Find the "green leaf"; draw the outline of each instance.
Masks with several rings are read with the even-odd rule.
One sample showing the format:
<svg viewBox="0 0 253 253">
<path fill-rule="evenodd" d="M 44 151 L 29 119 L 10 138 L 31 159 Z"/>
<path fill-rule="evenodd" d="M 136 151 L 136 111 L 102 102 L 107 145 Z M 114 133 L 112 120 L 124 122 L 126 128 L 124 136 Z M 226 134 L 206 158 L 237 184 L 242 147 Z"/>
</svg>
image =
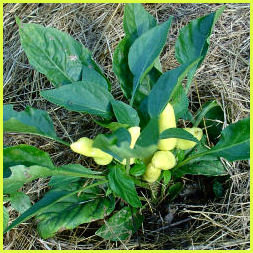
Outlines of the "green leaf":
<svg viewBox="0 0 253 253">
<path fill-rule="evenodd" d="M 224 10 L 225 6 L 223 6 L 215 12 L 203 17 L 196 19 L 192 21 L 186 26 L 181 29 L 179 36 L 176 42 L 175 49 L 175 56 L 179 63 L 184 64 L 192 61 L 202 56 L 202 60 L 195 65 L 190 71 L 188 75 L 187 86 L 186 91 L 188 91 L 190 87 L 191 82 L 195 73 L 197 69 L 203 61 L 207 53 L 209 47 L 210 41 L 210 37 L 215 23 Z"/>
<path fill-rule="evenodd" d="M 62 175 L 74 177 L 94 178 L 101 179 L 105 177 L 103 176 L 98 176 L 103 172 L 95 171 L 94 171 L 79 164 L 66 164 L 68 165 L 64 165 L 57 168 L 57 174 Z"/>
<path fill-rule="evenodd" d="M 171 171 L 169 170 L 164 170 L 163 173 L 163 181 L 165 185 L 166 185 L 170 182 L 172 175 Z"/>
<path fill-rule="evenodd" d="M 9 167 L 16 165 L 20 165 L 20 164 L 28 166 L 33 165 L 39 165 L 47 167 L 54 169 L 55 168 L 48 153 L 41 150 L 33 146 L 28 145 L 24 144 L 8 147 L 3 150 L 3 160 L 4 168 Z"/>
<path fill-rule="evenodd" d="M 112 95 L 108 92 L 106 88 L 99 84 L 94 82 L 86 81 L 81 81 L 50 90 L 45 90 L 40 93 L 44 98 L 51 102 L 64 107 L 70 111 L 83 112 L 100 116 L 107 119 L 110 119 L 112 115 L 111 107 L 110 103 L 113 99 Z"/>
<path fill-rule="evenodd" d="M 22 214 L 24 212 L 31 207 L 31 202 L 29 196 L 22 192 L 15 192 L 17 193 L 12 193 L 10 196 L 11 206 L 17 211 Z"/>
<path fill-rule="evenodd" d="M 146 169 L 146 165 L 141 161 L 137 162 L 131 167 L 131 168 L 129 172 L 130 174 L 131 175 L 136 177 L 141 176 L 145 173 Z"/>
<path fill-rule="evenodd" d="M 100 74 L 97 71 L 90 67 L 83 66 L 82 69 L 82 79 L 80 79 L 84 82 L 95 83 L 100 85 L 104 88 L 108 89 L 108 83 L 106 79 Z"/>
<path fill-rule="evenodd" d="M 130 126 L 138 126 L 140 121 L 138 114 L 135 109 L 121 101 L 115 100 L 114 99 L 111 103 L 113 108 L 114 113 L 118 122 L 122 124 L 126 124 Z"/>
<path fill-rule="evenodd" d="M 209 101 L 204 104 L 198 111 L 196 115 L 196 120 L 193 126 L 197 127 L 199 124 L 201 128 L 205 128 L 206 127 L 208 133 L 209 139 L 214 140 L 216 140 L 219 136 L 222 130 L 224 118 L 224 113 L 222 109 L 219 104 L 215 101 Z"/>
<path fill-rule="evenodd" d="M 173 176 L 176 177 L 181 177 L 187 174 L 191 175 L 195 175 L 214 176 L 220 176 L 227 175 L 227 172 L 223 165 L 219 159 L 214 157 L 210 157 L 209 159 L 204 160 L 204 157 L 203 159 L 199 161 L 195 161 L 191 163 L 189 163 L 181 167 L 174 171 L 173 172 Z"/>
<path fill-rule="evenodd" d="M 114 133 L 110 134 L 101 134 L 97 135 L 95 139 L 94 138 L 93 147 L 94 147 L 98 148 L 111 155 L 118 160 L 121 161 L 125 158 L 128 158 L 135 157 L 133 150 L 130 147 L 131 138 L 130 134 L 127 129 L 123 128 L 118 128 Z"/>
<path fill-rule="evenodd" d="M 130 70 L 128 64 L 128 55 L 131 44 L 128 37 L 125 37 L 125 38 L 121 40 L 115 50 L 113 58 L 113 70 L 119 81 L 121 86 L 121 88 L 126 98 L 131 98 L 132 91 L 133 87 L 133 75 Z M 154 67 L 150 70 L 150 71 L 144 78 L 136 92 L 135 104 L 138 106 L 141 102 L 149 93 L 153 86 L 161 75 L 161 72 Z M 157 59 L 154 66 L 156 66 L 159 59 Z"/>
<path fill-rule="evenodd" d="M 142 103 L 141 106 L 141 110 L 144 115 L 148 114 L 151 118 L 159 115 L 163 110 L 167 104 L 177 91 L 178 90 L 178 86 L 181 85 L 182 80 L 195 63 L 199 61 L 199 59 L 195 61 L 190 63 L 184 64 L 174 69 L 168 71 L 162 75 L 154 86 L 149 95 Z"/>
<path fill-rule="evenodd" d="M 13 105 L 3 105 L 3 128 L 4 132 L 11 132 L 29 134 L 33 134 L 43 136 L 57 141 L 64 144 L 68 144 L 57 137 L 54 129 L 53 122 L 49 115 L 46 111 L 41 110 L 30 107 L 25 107 L 27 108 L 23 111 L 18 112 L 13 109 Z"/>
<path fill-rule="evenodd" d="M 156 19 L 145 10 L 142 4 L 138 3 L 129 3 L 131 4 L 126 4 L 124 10 L 124 15 L 123 24 L 124 30 L 126 34 L 130 38 L 131 44 L 139 37 L 146 32 L 152 28 L 156 26 Z"/>
<path fill-rule="evenodd" d="M 141 203 L 137 194 L 133 180 L 128 176 L 121 166 L 115 166 L 111 167 L 108 176 L 109 183 L 110 187 L 114 193 L 115 193 L 132 206 L 135 207 L 140 207 Z"/>
<path fill-rule="evenodd" d="M 152 118 L 141 132 L 139 137 L 137 140 L 133 150 L 137 154 L 139 154 L 135 157 L 142 159 L 148 158 L 151 155 L 157 150 L 157 146 L 159 139 L 159 132 L 158 117 L 153 117 L 155 118 Z"/>
<path fill-rule="evenodd" d="M 215 181 L 214 179 L 213 186 L 213 191 L 216 197 L 219 198 L 223 197 L 224 193 L 224 191 L 223 184 L 216 179 Z"/>
<path fill-rule="evenodd" d="M 79 189 L 75 191 L 70 192 L 66 191 L 52 191 L 48 192 L 45 196 L 22 214 L 15 220 L 13 221 L 11 225 L 4 230 L 4 234 L 10 230 L 16 226 L 39 214 L 47 210 L 56 203 L 63 200 L 75 195 L 76 194 L 90 188 L 96 187 L 99 185 L 105 184 L 108 181 L 100 181 L 98 182 L 93 184 Z"/>
<path fill-rule="evenodd" d="M 26 183 L 30 182 L 38 178 L 42 178 L 55 175 L 74 176 L 82 177 L 87 178 L 93 178 L 102 179 L 105 177 L 97 174 L 100 174 L 100 172 L 93 171 L 78 164 L 71 164 L 62 166 L 58 168 L 54 166 L 48 154 L 34 147 L 26 145 L 20 145 L 12 147 L 5 148 L 3 153 L 4 161 L 3 163 L 4 167 L 4 193 L 6 194 L 16 192 L 20 188 Z"/>
<path fill-rule="evenodd" d="M 239 121 L 235 123 L 231 124 L 227 127 L 221 132 L 221 137 L 219 141 L 209 152 L 210 154 L 214 154 L 224 158 L 232 162 L 232 161 L 241 160 L 246 160 L 250 159 L 250 118 L 246 118 L 244 119 Z"/>
<path fill-rule="evenodd" d="M 116 48 L 114 52 L 113 59 L 113 71 L 115 74 L 120 83 L 121 88 L 126 98 L 129 99 L 131 98 L 133 81 L 133 75 L 130 70 L 128 64 L 128 53 L 131 45 L 130 41 L 128 37 L 124 37 L 119 43 Z"/>
<path fill-rule="evenodd" d="M 120 128 L 127 128 L 128 126 L 127 124 L 123 124 L 118 122 L 102 121 L 100 121 L 93 119 L 95 123 L 96 123 L 101 126 L 109 129 L 113 132 Z"/>
<path fill-rule="evenodd" d="M 175 138 L 188 140 L 193 141 L 198 143 L 199 142 L 197 138 L 195 138 L 192 134 L 181 128 L 170 128 L 164 131 L 160 134 L 160 139 Z"/>
<path fill-rule="evenodd" d="M 185 118 L 185 116 L 186 116 L 189 104 L 189 101 L 186 93 L 182 85 L 180 83 L 176 88 L 170 100 L 170 102 L 173 107 L 176 119 L 177 120 L 180 118 Z"/>
<path fill-rule="evenodd" d="M 83 200 L 82 195 L 78 197 L 74 195 L 69 198 L 65 199 L 56 203 L 46 210 L 38 215 L 37 218 L 39 220 L 38 227 L 38 231 L 41 237 L 45 239 L 52 237 L 58 232 L 61 232 L 68 229 L 73 229 L 81 224 L 85 223 L 89 223 L 99 219 L 103 219 L 103 218 L 111 213 L 114 209 L 114 202 L 108 198 L 96 198 L 88 200 Z"/>
<path fill-rule="evenodd" d="M 46 27 L 36 24 L 22 24 L 18 18 L 17 22 L 19 25 L 19 29 L 21 44 L 28 58 L 31 65 L 37 70 L 48 77 L 49 80 L 57 87 L 66 84 L 81 80 L 82 71 L 83 65 L 96 70 L 101 73 L 101 71 L 92 58 L 92 53 L 80 43 L 72 38 L 71 36 L 54 28 Z"/>
<path fill-rule="evenodd" d="M 55 167 L 52 162 L 50 157 L 49 154 L 35 147 L 23 144 L 15 146 L 6 148 L 3 151 L 3 160 L 4 178 L 8 177 L 11 175 L 10 168 L 16 165 L 24 165 L 28 167 L 32 165 L 38 165 L 49 168 L 54 169 Z"/>
<path fill-rule="evenodd" d="M 9 219 L 9 215 L 8 211 L 4 205 L 3 207 L 3 230 L 5 230 L 8 226 Z"/>
<path fill-rule="evenodd" d="M 138 229 L 141 225 L 143 221 L 143 216 L 139 215 L 137 211 L 134 209 L 132 214 L 130 207 L 124 207 L 119 211 L 109 218 L 101 228 L 96 231 L 96 235 L 100 236 L 106 240 L 116 241 L 120 240 L 124 240 L 131 237 Z M 133 224 L 133 220 L 134 218 L 134 222 Z"/>
<path fill-rule="evenodd" d="M 145 75 L 149 72 L 154 65 L 155 61 L 160 54 L 166 42 L 168 31 L 170 27 L 171 23 L 172 17 L 170 19 L 162 24 L 151 29 L 142 35 L 137 39 L 135 41 L 131 47 L 129 51 L 128 60 L 129 67 L 134 76 L 133 84 L 133 88 L 131 100 L 130 104 L 133 104 L 136 92 Z"/>
<path fill-rule="evenodd" d="M 20 188 L 26 183 L 30 182 L 38 178 L 44 178 L 55 174 L 56 172 L 53 170 L 46 167 L 39 166 L 37 165 L 29 166 L 29 167 L 22 165 L 15 165 L 17 166 L 10 167 L 11 172 L 11 176 L 7 177 L 9 178 L 4 178 L 3 184 L 4 186 L 4 194 L 7 194 L 15 192 Z"/>
</svg>

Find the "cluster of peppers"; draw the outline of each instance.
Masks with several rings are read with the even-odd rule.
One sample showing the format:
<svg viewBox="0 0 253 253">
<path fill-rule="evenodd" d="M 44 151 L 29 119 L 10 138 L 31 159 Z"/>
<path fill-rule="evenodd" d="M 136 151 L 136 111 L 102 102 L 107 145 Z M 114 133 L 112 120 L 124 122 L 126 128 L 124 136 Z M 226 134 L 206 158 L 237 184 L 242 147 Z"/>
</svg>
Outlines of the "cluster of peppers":
<svg viewBox="0 0 253 253">
<path fill-rule="evenodd" d="M 158 179 L 160 175 L 162 170 L 167 170 L 171 169 L 175 166 L 177 162 L 175 156 L 171 151 L 175 148 L 182 150 L 192 149 L 197 143 L 192 141 L 182 139 L 172 138 L 165 139 L 159 140 L 158 145 L 158 151 L 155 152 L 152 157 L 149 161 L 145 161 L 147 168 L 143 177 L 144 180 L 150 183 L 154 182 Z M 110 154 L 106 153 L 99 149 L 93 147 L 93 140 L 86 137 L 84 137 L 71 144 L 71 149 L 75 152 L 83 155 L 89 157 L 93 157 L 95 162 L 99 165 L 107 165 L 112 162 L 113 158 Z M 176 128 L 176 122 L 174 110 L 171 104 L 169 102 L 159 117 L 159 132 L 161 133 L 167 129 L 172 128 Z M 131 136 L 130 148 L 134 148 L 134 146 L 140 134 L 140 127 L 136 126 L 128 129 Z M 183 128 L 188 132 L 200 141 L 203 135 L 202 129 L 198 128 Z M 130 165 L 135 164 L 135 158 L 130 158 Z M 126 166 L 126 158 L 120 163 Z"/>
</svg>

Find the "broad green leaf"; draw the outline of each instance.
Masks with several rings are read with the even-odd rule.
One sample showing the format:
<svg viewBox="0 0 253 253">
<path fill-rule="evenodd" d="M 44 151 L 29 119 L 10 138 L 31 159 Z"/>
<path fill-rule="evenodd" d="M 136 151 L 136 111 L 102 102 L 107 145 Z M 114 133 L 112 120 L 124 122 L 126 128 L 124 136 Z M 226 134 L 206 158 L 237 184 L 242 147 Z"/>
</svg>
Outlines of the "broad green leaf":
<svg viewBox="0 0 253 253">
<path fill-rule="evenodd" d="M 29 167 L 22 165 L 15 165 L 17 166 L 10 167 L 11 172 L 11 176 L 7 177 L 9 178 L 4 178 L 3 183 L 3 188 L 4 194 L 14 193 L 15 192 L 19 189 L 26 183 L 30 182 L 38 178 L 44 178 L 56 174 L 56 170 L 53 170 L 46 167 L 44 167 L 37 165 L 29 166 Z"/>
<path fill-rule="evenodd" d="M 159 139 L 159 130 L 158 119 L 159 118 L 156 117 L 152 118 L 141 132 L 139 138 L 138 138 L 134 147 L 134 150 L 137 155 L 137 158 L 143 159 L 147 158 L 151 155 L 157 150 L 157 146 Z"/>
<path fill-rule="evenodd" d="M 11 132 L 29 134 L 33 134 L 43 136 L 57 141 L 62 143 L 66 145 L 67 143 L 63 141 L 57 137 L 54 129 L 53 122 L 49 115 L 46 111 L 41 110 L 30 107 L 25 107 L 27 108 L 23 111 L 18 112 L 13 109 L 13 105 L 3 105 L 3 128 L 4 132 Z"/>
<path fill-rule="evenodd" d="M 133 86 L 133 75 L 130 70 L 128 64 L 128 55 L 131 44 L 128 37 L 125 37 L 125 38 L 121 40 L 115 50 L 113 58 L 113 70 L 119 81 L 121 86 L 121 88 L 126 98 L 130 99 L 131 97 Z M 141 102 L 149 93 L 153 86 L 161 75 L 161 73 L 157 68 L 153 67 L 150 71 L 144 78 L 136 92 L 135 104 L 138 106 Z M 157 64 L 158 60 L 156 60 L 154 66 L 158 65 Z"/>
<path fill-rule="evenodd" d="M 160 54 L 166 42 L 168 31 L 170 27 L 172 18 L 162 24 L 151 29 L 137 38 L 131 47 L 129 51 L 128 57 L 128 61 L 129 67 L 134 76 L 133 84 L 133 88 L 131 100 L 130 104 L 133 104 L 136 92 L 145 75 L 149 72 L 154 65 L 155 61 Z"/>
<path fill-rule="evenodd" d="M 24 212 L 31 207 L 31 202 L 29 196 L 22 192 L 15 192 L 10 195 L 11 206 L 17 211 L 22 214 Z"/>
<path fill-rule="evenodd" d="M 75 176 L 57 175 L 56 176 L 52 176 L 48 184 L 48 186 L 52 187 L 53 188 L 64 190 L 68 189 L 68 191 L 74 191 L 81 187 L 84 183 L 85 182 L 84 179 L 77 176 L 75 178 Z"/>
<path fill-rule="evenodd" d="M 120 85 L 125 97 L 129 100 L 131 98 L 133 82 L 133 75 L 130 70 L 128 64 L 128 55 L 131 44 L 129 38 L 125 36 L 119 43 L 116 48 L 114 52 L 113 59 L 113 71 L 117 77 L 119 81 Z"/>
<path fill-rule="evenodd" d="M 222 13 L 225 7 L 225 5 L 215 12 L 203 17 L 196 19 L 192 21 L 186 26 L 181 29 L 179 36 L 176 42 L 175 49 L 175 56 L 179 63 L 184 64 L 192 61 L 202 56 L 202 60 L 192 67 L 192 68 L 188 74 L 187 86 L 186 91 L 188 92 L 191 82 L 196 71 L 204 59 L 207 53 L 209 47 L 210 41 L 210 36 L 212 32 L 214 25 L 219 17 Z"/>
<path fill-rule="evenodd" d="M 4 156 L 3 166 L 4 164 L 4 175 L 5 177 L 3 181 L 4 185 L 4 193 L 6 194 L 16 192 L 20 188 L 26 183 L 30 182 L 38 178 L 42 178 L 55 175 L 74 176 L 82 177 L 87 178 L 94 178 L 101 179 L 105 177 L 97 174 L 100 174 L 100 172 L 93 171 L 78 164 L 71 164 L 62 166 L 57 168 L 53 164 L 48 154 L 34 147 L 26 145 L 20 145 L 11 147 L 4 149 L 3 158 Z"/>
<path fill-rule="evenodd" d="M 123 128 L 118 128 L 114 133 L 110 134 L 98 134 L 94 140 L 93 147 L 94 147 L 98 148 L 111 155 L 118 160 L 121 161 L 125 158 L 128 158 L 135 157 L 133 151 L 130 147 L 131 138 L 130 134 L 127 129 Z"/>
<path fill-rule="evenodd" d="M 130 106 L 122 101 L 114 100 L 111 102 L 114 113 L 118 122 L 122 124 L 126 124 L 129 126 L 138 126 L 140 121 L 138 114 L 135 109 Z"/>
<path fill-rule="evenodd" d="M 181 128 L 170 128 L 164 131 L 160 134 L 160 139 L 175 138 L 188 140 L 196 142 L 199 142 L 197 138 L 195 138 L 192 134 Z"/>
<path fill-rule="evenodd" d="M 94 69 L 89 67 L 83 66 L 82 69 L 82 79 L 80 79 L 84 82 L 94 83 L 98 84 L 107 89 L 108 89 L 108 83 L 106 79 L 100 74 L 95 70 Z"/>
<path fill-rule="evenodd" d="M 106 240 L 116 241 L 120 240 L 124 240 L 131 237 L 139 228 L 141 225 L 143 221 L 143 216 L 139 215 L 137 211 L 134 208 L 132 213 L 130 207 L 125 207 L 119 211 L 109 218 L 101 228 L 96 231 L 96 235 L 100 236 Z M 133 220 L 134 218 L 134 222 L 133 224 Z"/>
<path fill-rule="evenodd" d="M 101 73 L 101 71 L 92 58 L 92 53 L 80 43 L 74 39 L 69 35 L 54 28 L 46 27 L 36 24 L 24 24 L 17 18 L 19 29 L 21 44 L 28 58 L 31 65 L 37 70 L 48 77 L 49 80 L 57 87 L 77 81 L 81 80 L 83 65 L 96 70 Z"/>
<path fill-rule="evenodd" d="M 57 173 L 58 175 L 62 175 L 74 177 L 94 178 L 100 179 L 98 178 L 105 178 L 102 176 L 98 176 L 103 172 L 98 171 L 94 171 L 79 164 L 66 164 L 68 165 L 64 165 L 57 168 Z"/>
<path fill-rule="evenodd" d="M 61 232 L 68 229 L 73 229 L 81 224 L 85 223 L 89 223 L 99 219 L 102 219 L 111 213 L 114 209 L 114 201 L 108 198 L 104 198 L 98 197 L 93 199 L 87 200 L 82 199 L 82 195 L 78 197 L 79 196 L 74 195 L 67 199 L 65 199 L 56 203 L 46 210 L 38 215 L 37 218 L 39 221 L 37 228 L 39 233 L 42 238 L 46 239 L 54 236 L 57 232 Z"/>
<path fill-rule="evenodd" d="M 5 230 L 8 226 L 9 219 L 9 215 L 8 211 L 4 205 L 3 207 L 3 230 Z"/>
<path fill-rule="evenodd" d="M 39 214 L 47 210 L 56 203 L 63 200 L 75 195 L 76 194 L 81 192 L 90 188 L 97 187 L 98 185 L 102 185 L 106 183 L 108 181 L 100 181 L 98 182 L 87 186 L 71 192 L 65 191 L 51 191 L 48 193 L 40 200 L 22 214 L 15 220 L 11 223 L 11 225 L 4 230 L 4 234 L 16 226 Z"/>
<path fill-rule="evenodd" d="M 182 85 L 180 83 L 176 88 L 171 98 L 170 97 L 170 102 L 174 109 L 174 111 L 176 119 L 177 120 L 180 118 L 185 118 L 185 117 L 188 112 L 189 101 L 186 93 Z"/>
<path fill-rule="evenodd" d="M 219 141 L 209 152 L 209 154 L 214 154 L 220 157 L 222 157 L 232 162 L 232 161 L 241 160 L 246 160 L 250 159 L 250 118 L 246 118 L 244 119 L 239 121 L 235 123 L 231 124 L 227 127 L 221 132 L 221 137 Z"/>
<path fill-rule="evenodd" d="M 55 167 L 52 162 L 50 157 L 49 154 L 35 147 L 23 144 L 19 145 L 6 148 L 3 151 L 3 162 L 4 178 L 8 178 L 11 174 L 10 167 L 12 167 L 18 165 L 24 165 L 28 167 L 34 165 L 38 165 L 49 168 L 54 169 Z"/>
<path fill-rule="evenodd" d="M 144 115 L 148 114 L 151 118 L 159 115 L 163 110 L 167 104 L 177 91 L 179 85 L 181 85 L 182 80 L 195 63 L 199 61 L 199 59 L 195 61 L 190 63 L 184 64 L 174 69 L 168 71 L 162 75 L 154 86 L 149 95 L 142 103 L 141 106 L 141 110 Z"/>
<path fill-rule="evenodd" d="M 114 165 L 116 166 L 111 167 L 108 175 L 109 185 L 113 192 L 115 193 L 124 200 L 132 206 L 135 207 L 140 207 L 141 203 L 137 194 L 133 180 L 129 177 L 121 166 L 120 166 Z"/>
<path fill-rule="evenodd" d="M 118 122 L 102 121 L 100 121 L 93 119 L 95 123 L 96 123 L 101 126 L 105 128 L 107 128 L 111 130 L 113 132 L 120 128 L 127 128 L 128 126 L 127 124 L 123 124 Z"/>
<path fill-rule="evenodd" d="M 113 99 L 112 95 L 109 92 L 106 88 L 97 83 L 88 81 L 81 81 L 50 90 L 45 90 L 40 93 L 44 98 L 51 102 L 64 107 L 70 111 L 83 112 L 100 116 L 107 119 L 110 119 L 112 115 L 111 107 L 110 103 Z"/>
<path fill-rule="evenodd" d="M 219 104 L 215 101 L 209 101 L 204 104 L 198 111 L 196 115 L 196 120 L 193 127 L 197 127 L 198 125 L 202 128 L 206 128 L 208 133 L 209 139 L 213 140 L 215 141 L 219 136 L 222 130 L 224 118 L 224 113 L 222 109 Z"/>
<path fill-rule="evenodd" d="M 142 4 L 138 3 L 129 3 L 131 4 L 126 4 L 124 10 L 124 15 L 123 24 L 124 30 L 126 34 L 130 38 L 131 44 L 139 37 L 144 33 L 156 26 L 157 23 L 155 18 L 147 12 L 144 8 Z"/>
<path fill-rule="evenodd" d="M 141 176 L 145 173 L 146 169 L 146 165 L 141 161 L 136 162 L 132 167 L 131 167 L 129 172 L 130 174 L 131 175 L 136 177 Z"/>
<path fill-rule="evenodd" d="M 173 176 L 176 177 L 181 177 L 187 174 L 194 175 L 214 176 L 220 176 L 227 175 L 227 172 L 223 165 L 219 159 L 214 157 L 209 157 L 209 159 L 205 160 L 203 159 L 199 161 L 195 161 L 187 164 L 173 171 Z"/>
</svg>

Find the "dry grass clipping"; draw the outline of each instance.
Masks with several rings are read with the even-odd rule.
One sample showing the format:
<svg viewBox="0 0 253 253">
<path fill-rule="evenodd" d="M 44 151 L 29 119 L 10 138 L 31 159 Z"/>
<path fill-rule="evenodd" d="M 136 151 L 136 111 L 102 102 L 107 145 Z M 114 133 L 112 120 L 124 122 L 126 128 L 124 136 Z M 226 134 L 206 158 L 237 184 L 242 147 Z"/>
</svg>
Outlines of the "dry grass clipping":
<svg viewBox="0 0 253 253">
<path fill-rule="evenodd" d="M 39 96 L 40 90 L 52 87 L 45 76 L 32 69 L 20 45 L 17 26 L 14 18 L 15 14 L 25 22 L 31 22 L 55 27 L 70 34 L 93 52 L 96 62 L 103 68 L 105 73 L 113 84 L 113 94 L 115 98 L 122 100 L 123 96 L 112 70 L 112 55 L 117 44 L 124 35 L 122 28 L 123 4 L 4 4 L 4 103 L 11 103 L 18 109 L 23 109 L 28 105 L 48 111 L 54 122 L 57 134 L 68 141 L 75 140 L 82 136 L 93 137 L 105 130 L 93 123 L 90 116 L 68 111 L 47 102 Z M 166 213 L 162 214 L 157 210 L 144 209 L 146 221 L 139 235 L 142 249 L 249 249 L 249 162 L 225 163 L 231 177 L 224 198 L 208 200 L 207 202 L 197 203 L 191 200 L 192 196 L 185 193 L 182 198 L 165 207 Z M 199 106 L 208 100 L 215 99 L 223 106 L 225 119 L 224 128 L 228 122 L 233 122 L 249 115 L 250 106 L 249 67 L 249 50 L 250 46 L 249 27 L 249 4 L 226 4 L 226 8 L 216 25 L 211 40 L 211 46 L 206 58 L 195 78 L 197 86 L 193 85 L 190 93 L 191 109 L 195 112 Z M 7 233 L 4 239 L 4 249 L 28 250 L 51 249 L 67 250 L 110 249 L 138 249 L 139 245 L 135 236 L 123 243 L 114 243 L 102 240 L 94 235 L 96 224 L 85 224 L 74 230 L 60 233 L 52 239 L 42 240 L 37 234 L 35 224 L 30 220 Z M 162 54 L 161 59 L 164 71 L 174 68 L 178 65 L 174 57 L 174 45 L 180 28 L 194 18 L 204 15 L 219 8 L 220 4 L 145 4 L 145 8 L 161 22 L 168 19 L 171 14 L 175 17 L 168 42 Z M 56 164 L 80 163 L 86 166 L 95 167 L 91 160 L 84 159 L 60 144 L 41 138 L 27 135 L 5 134 L 4 139 L 5 145 L 14 145 L 25 143 L 39 147 L 43 150 L 49 152 Z M 41 178 L 34 183 L 27 185 L 23 189 L 31 198 L 35 202 L 43 196 L 47 189 L 47 180 Z M 17 217 L 15 211 L 11 210 L 11 221 Z M 190 179 L 186 179 L 185 184 L 189 184 Z"/>
</svg>

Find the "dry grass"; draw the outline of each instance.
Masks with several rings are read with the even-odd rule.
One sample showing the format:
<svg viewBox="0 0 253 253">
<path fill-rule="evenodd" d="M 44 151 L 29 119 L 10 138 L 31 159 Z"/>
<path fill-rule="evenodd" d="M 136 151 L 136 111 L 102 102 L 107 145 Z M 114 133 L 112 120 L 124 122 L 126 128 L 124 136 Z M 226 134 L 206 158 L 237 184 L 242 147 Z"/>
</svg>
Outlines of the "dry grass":
<svg viewBox="0 0 253 253">
<path fill-rule="evenodd" d="M 93 137 L 104 130 L 92 122 L 91 117 L 65 110 L 47 102 L 39 96 L 39 91 L 51 87 L 45 76 L 33 70 L 20 46 L 17 27 L 14 16 L 18 16 L 25 22 L 31 22 L 55 27 L 70 34 L 93 52 L 95 60 L 100 64 L 107 76 L 113 84 L 113 94 L 115 98 L 122 99 L 123 97 L 112 70 L 112 55 L 117 44 L 124 35 L 122 28 L 123 4 L 4 4 L 4 103 L 11 103 L 18 109 L 23 109 L 28 105 L 48 111 L 53 119 L 58 135 L 68 141 L 77 139 L 81 136 Z M 227 186 L 224 198 L 218 199 L 206 197 L 200 199 L 189 191 L 177 199 L 171 204 L 163 202 L 163 209 L 144 209 L 146 221 L 139 235 L 142 249 L 249 249 L 249 162 L 238 162 L 230 163 L 224 162 L 231 178 L 227 180 Z M 190 94 L 192 112 L 196 111 L 200 105 L 209 100 L 215 99 L 223 106 L 225 119 L 224 126 L 249 115 L 250 102 L 249 73 L 249 47 L 250 43 L 249 32 L 249 4 L 226 4 L 226 8 L 222 16 L 216 25 L 211 40 L 210 50 L 195 79 L 197 85 L 192 87 Z M 36 225 L 30 220 L 11 231 L 4 238 L 4 249 L 46 249 L 77 249 L 81 250 L 92 249 L 138 249 L 136 236 L 123 243 L 115 243 L 104 241 L 94 235 L 96 224 L 83 225 L 74 230 L 60 233 L 54 238 L 46 240 L 40 239 L 36 231 Z M 175 16 L 169 40 L 162 54 L 161 61 L 165 71 L 178 65 L 174 57 L 174 46 L 178 33 L 178 29 L 194 18 L 216 10 L 219 4 L 146 4 L 145 8 L 161 22 L 165 20 L 171 15 Z M 48 151 L 57 165 L 73 162 L 91 166 L 96 166 L 89 160 L 85 160 L 61 145 L 39 137 L 9 134 L 4 136 L 5 145 L 13 145 L 25 143 L 39 147 L 43 150 Z M 24 188 L 34 202 L 42 197 L 47 189 L 47 180 L 43 179 L 28 185 Z M 205 193 L 205 185 L 200 188 L 198 184 L 209 183 L 201 178 L 196 178 L 198 192 Z M 11 210 L 11 220 L 18 216 L 15 211 Z M 192 186 L 192 179 L 186 179 L 184 184 Z"/>
</svg>

